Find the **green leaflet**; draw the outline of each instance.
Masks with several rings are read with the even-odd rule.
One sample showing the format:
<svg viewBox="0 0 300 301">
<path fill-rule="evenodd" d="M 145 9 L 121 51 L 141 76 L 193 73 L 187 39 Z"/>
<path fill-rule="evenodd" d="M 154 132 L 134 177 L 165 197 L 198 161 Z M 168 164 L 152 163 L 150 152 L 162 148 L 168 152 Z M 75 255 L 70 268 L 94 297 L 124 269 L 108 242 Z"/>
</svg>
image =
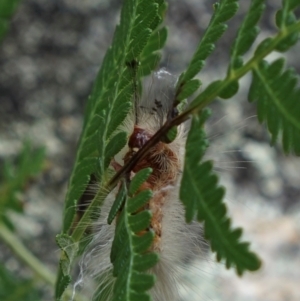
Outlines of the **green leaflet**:
<svg viewBox="0 0 300 301">
<path fill-rule="evenodd" d="M 239 87 L 239 82 L 237 81 L 233 81 L 226 85 L 224 89 L 222 89 L 218 96 L 221 98 L 226 99 L 228 99 L 235 95 L 238 91 Z"/>
<path fill-rule="evenodd" d="M 240 276 L 246 270 L 257 270 L 260 266 L 260 261 L 256 255 L 248 250 L 249 244 L 240 242 L 239 240 L 242 233 L 242 229 L 236 229 L 232 230 L 230 226 L 230 220 L 226 215 L 226 208 L 224 203 L 222 202 L 225 190 L 218 185 L 218 178 L 212 171 L 213 166 L 211 162 L 207 161 L 203 163 L 200 162 L 208 145 L 204 132 L 202 128 L 209 112 L 205 111 L 199 116 L 194 116 L 192 122 L 191 128 L 189 132 L 186 144 L 186 149 L 185 162 L 180 192 L 180 198 L 185 206 L 187 222 L 191 222 L 195 216 L 199 222 L 204 222 L 204 230 L 205 236 L 210 242 L 212 250 L 216 252 L 218 261 L 225 260 L 227 268 L 234 266 Z"/>
<path fill-rule="evenodd" d="M 293 11 L 291 11 L 295 9 L 300 5 L 299 1 L 293 0 L 286 0 L 284 1 L 283 2 L 283 8 L 278 11 L 276 15 L 276 25 L 283 31 L 290 25 L 296 24 L 297 20 L 295 15 Z M 283 52 L 287 51 L 288 49 L 298 42 L 300 34 L 299 32 L 294 32 L 289 35 L 277 45 L 276 50 Z"/>
<path fill-rule="evenodd" d="M 139 73 L 143 76 L 150 75 L 151 71 L 155 69 L 160 60 L 160 54 L 156 52 L 161 49 L 164 45 L 166 41 L 167 37 L 167 29 L 164 27 L 159 30 L 155 31 L 154 31 L 147 44 L 143 51 L 142 51 L 140 59 L 141 64 L 140 65 L 140 69 Z"/>
<path fill-rule="evenodd" d="M 113 289 L 113 300 L 126 301 L 135 301 L 146 300 L 150 301 L 150 296 L 146 293 L 154 284 L 154 276 L 144 272 L 156 264 L 158 260 L 158 256 L 154 253 L 147 251 L 154 237 L 154 233 L 148 230 L 151 218 L 151 213 L 147 210 L 143 210 L 137 213 L 137 211 L 145 205 L 153 195 L 147 190 L 142 191 L 126 201 L 123 210 L 118 218 L 111 253 L 111 261 L 113 265 L 113 274 L 116 279 Z M 132 183 L 129 188 L 131 192 L 136 191 L 149 175 L 149 168 L 139 172 L 133 179 Z"/>
<path fill-rule="evenodd" d="M 175 126 L 171 128 L 161 140 L 162 141 L 166 143 L 170 143 L 174 141 L 178 135 L 178 128 Z"/>
<path fill-rule="evenodd" d="M 126 201 L 127 193 L 126 184 L 124 180 L 123 180 L 119 189 L 118 193 L 114 202 L 109 213 L 109 215 L 107 221 L 108 224 L 111 224 L 113 220 L 122 206 L 125 201 Z"/>
<path fill-rule="evenodd" d="M 243 59 L 242 57 L 251 47 L 260 31 L 258 26 L 256 26 L 260 19 L 265 8 L 264 0 L 252 0 L 249 10 L 242 23 L 239 29 L 238 33 L 231 50 L 231 56 L 227 74 L 228 78 L 230 78 L 232 72 L 242 67 L 243 63 Z M 226 99 L 233 97 L 237 93 L 239 89 L 239 81 L 233 81 L 226 86 L 219 94 L 219 97 Z"/>
<path fill-rule="evenodd" d="M 154 52 L 160 50 L 163 46 L 165 43 L 167 39 L 167 29 L 164 27 L 154 32 L 153 33 L 148 42 L 146 46 L 141 54 L 141 61 L 145 58 L 147 57 Z"/>
<path fill-rule="evenodd" d="M 146 199 L 150 199 L 152 196 L 152 192 L 149 190 L 143 190 L 136 195 L 130 199 L 130 203 L 127 206 L 129 211 L 131 212 L 135 212 L 139 210 L 141 208 L 142 200 Z"/>
<path fill-rule="evenodd" d="M 209 84 L 204 91 L 194 98 L 190 105 L 190 107 L 196 107 L 201 105 L 202 104 L 206 103 L 207 99 L 209 101 L 213 100 L 214 97 L 211 96 L 214 95 L 216 96 L 220 93 L 216 93 L 216 91 L 220 90 L 221 92 L 220 88 L 222 84 L 222 82 L 220 79 Z"/>
<path fill-rule="evenodd" d="M 181 91 L 176 98 L 179 102 L 180 102 L 185 99 L 186 99 L 198 90 L 201 85 L 201 84 L 200 80 L 196 79 L 191 79 L 193 80 L 190 80 L 185 84 L 183 89 Z"/>
<path fill-rule="evenodd" d="M 115 154 L 120 152 L 124 146 L 127 142 L 127 133 L 123 132 L 118 132 L 109 142 L 105 150 L 104 159 L 105 157 L 104 165 L 104 169 L 106 169 L 108 168 L 111 161 Z"/>
<path fill-rule="evenodd" d="M 201 40 L 195 53 L 192 58 L 187 70 L 180 75 L 177 85 L 177 90 L 176 95 L 180 95 L 184 94 L 186 98 L 191 95 L 196 90 L 187 91 L 190 89 L 189 85 L 189 81 L 191 80 L 200 72 L 204 65 L 207 58 L 212 52 L 214 50 L 216 41 L 221 37 L 226 30 L 228 26 L 223 22 L 225 22 L 234 16 L 238 8 L 238 0 L 221 0 L 220 3 L 216 3 L 214 6 L 215 11 L 202 39 Z"/>
<path fill-rule="evenodd" d="M 132 180 L 130 184 L 129 191 L 129 195 L 132 196 L 136 193 L 142 184 L 148 179 L 152 172 L 152 169 L 150 168 L 145 168 L 138 172 L 134 178 Z"/>
<path fill-rule="evenodd" d="M 284 0 L 282 1 L 283 5 L 282 9 L 279 10 L 276 15 L 276 24 L 280 29 L 284 29 L 286 26 L 294 23 L 293 18 L 294 20 L 294 14 L 291 12 L 294 10 L 299 6 L 300 6 L 300 4 L 299 0 Z"/>
<path fill-rule="evenodd" d="M 249 10 L 242 23 L 240 27 L 236 38 L 231 51 L 231 55 L 230 62 L 229 71 L 232 69 L 236 69 L 241 67 L 243 63 L 242 56 L 247 52 L 254 42 L 260 30 L 256 25 L 259 21 L 262 15 L 265 8 L 265 3 L 264 5 L 265 0 L 252 0 Z"/>
<path fill-rule="evenodd" d="M 282 140 L 283 148 L 286 153 L 293 152 L 298 155 L 300 155 L 300 120 L 299 116 L 300 108 L 300 89 L 297 87 L 298 77 L 293 69 L 283 70 L 284 64 L 284 59 L 279 59 L 270 64 L 264 61 L 253 71 L 253 78 L 249 93 L 249 101 L 253 102 L 257 101 L 257 108 L 258 118 L 261 123 L 265 121 L 272 136 L 272 143 L 273 145 L 276 141 L 280 132 L 282 133 Z"/>
</svg>

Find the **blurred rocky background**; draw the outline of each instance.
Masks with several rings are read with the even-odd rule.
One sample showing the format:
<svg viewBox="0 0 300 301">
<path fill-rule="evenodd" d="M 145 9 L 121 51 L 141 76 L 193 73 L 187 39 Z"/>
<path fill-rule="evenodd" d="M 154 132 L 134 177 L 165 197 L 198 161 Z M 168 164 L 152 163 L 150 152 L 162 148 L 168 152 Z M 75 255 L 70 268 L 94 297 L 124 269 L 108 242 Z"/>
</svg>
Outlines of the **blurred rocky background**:
<svg viewBox="0 0 300 301">
<path fill-rule="evenodd" d="M 33 147 L 45 146 L 46 150 L 45 166 L 40 175 L 28 183 L 20 196 L 25 214 L 12 213 L 10 217 L 14 224 L 17 232 L 26 246 L 56 274 L 59 252 L 54 238 L 61 228 L 63 203 L 81 129 L 83 113 L 86 101 L 106 50 L 110 44 L 115 26 L 118 21 L 121 4 L 120 0 L 22 0 L 12 20 L 7 35 L 0 45 L 0 168 L 4 169 L 4 161 L 9 160 L 14 161 L 22 149 L 24 140 L 29 139 Z M 221 264 L 215 263 L 214 256 L 204 261 L 195 261 L 193 268 L 187 275 L 187 281 L 193 289 L 184 293 L 186 300 L 293 301 L 300 300 L 300 159 L 292 156 L 284 156 L 279 144 L 272 149 L 269 145 L 269 137 L 265 127 L 257 124 L 255 105 L 247 103 L 247 95 L 251 78 L 250 74 L 242 80 L 240 91 L 232 100 L 217 101 L 211 106 L 213 113 L 208 128 L 211 144 L 208 156 L 215 161 L 222 182 L 227 188 L 226 201 L 235 226 L 243 226 L 245 239 L 251 241 L 252 247 L 262 258 L 264 267 L 258 272 L 239 278 Z M 186 0 L 169 1 L 166 23 L 169 28 L 169 36 L 161 64 L 177 76 L 186 67 L 210 18 L 214 1 Z M 217 45 L 217 49 L 209 59 L 203 71 L 199 76 L 204 86 L 212 80 L 224 77 L 230 49 L 230 44 L 249 5 L 249 0 L 240 2 L 241 8 L 234 19 L 229 22 L 229 29 Z M 32 279 L 32 272 L 16 258 L 6 245 L 0 242 L 0 265 L 4 266 L 15 279 Z M 261 23 L 262 30 L 258 42 L 275 32 L 274 15 L 281 1 L 266 1 L 267 6 L 266 13 Z M 300 72 L 299 44 L 287 53 L 287 64 Z M 37 295 L 29 300 L 52 300 L 51 288 L 39 281 Z M 24 300 L 13 293 L 4 300 Z M 272 54 L 268 59 L 273 60 L 278 55 Z"/>
</svg>

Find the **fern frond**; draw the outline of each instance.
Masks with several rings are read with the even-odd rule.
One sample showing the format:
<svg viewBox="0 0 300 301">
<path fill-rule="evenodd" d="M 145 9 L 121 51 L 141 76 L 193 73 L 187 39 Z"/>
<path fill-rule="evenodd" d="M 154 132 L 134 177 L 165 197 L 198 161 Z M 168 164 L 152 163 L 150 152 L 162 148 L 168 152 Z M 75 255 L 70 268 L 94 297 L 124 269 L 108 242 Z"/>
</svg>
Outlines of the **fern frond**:
<svg viewBox="0 0 300 301">
<path fill-rule="evenodd" d="M 227 28 L 225 22 L 234 16 L 237 11 L 238 7 L 238 0 L 224 0 L 214 4 L 214 13 L 208 27 L 207 28 L 203 37 L 200 42 L 196 51 L 192 58 L 190 63 L 186 71 L 181 74 L 178 81 L 176 89 L 176 95 L 181 95 L 183 94 L 189 96 L 193 94 L 198 88 L 191 90 L 189 85 L 189 81 L 193 79 L 202 69 L 208 56 L 212 53 L 215 48 L 215 44 L 219 38 L 223 35 Z M 184 90 L 189 90 L 189 92 Z"/>
<path fill-rule="evenodd" d="M 196 215 L 198 222 L 204 222 L 204 232 L 205 236 L 210 242 L 212 250 L 217 253 L 217 260 L 225 260 L 227 268 L 234 266 L 240 276 L 246 270 L 257 270 L 260 266 L 260 261 L 255 254 L 248 250 L 249 244 L 239 241 L 242 233 L 242 229 L 231 229 L 230 224 L 230 220 L 226 215 L 226 205 L 222 202 L 225 190 L 218 185 L 218 178 L 213 172 L 213 167 L 212 162 L 208 161 L 200 163 L 208 144 L 202 127 L 208 115 L 206 110 L 199 116 L 194 116 L 192 122 L 191 128 L 189 132 L 186 144 L 186 149 L 185 162 L 180 192 L 180 198 L 185 207 L 186 215 L 186 221 L 191 222 Z"/>
<path fill-rule="evenodd" d="M 154 276 L 146 273 L 146 271 L 157 263 L 158 257 L 155 253 L 147 251 L 151 244 L 155 234 L 147 230 L 150 225 L 151 215 L 150 211 L 141 209 L 151 199 L 152 193 L 148 190 L 144 190 L 126 201 L 123 209 L 117 220 L 116 230 L 111 252 L 111 261 L 113 264 L 113 275 L 117 278 L 113 288 L 113 301 L 150 301 L 150 296 L 146 293 L 154 284 Z M 142 184 L 149 175 L 149 170 L 141 170 L 133 179 L 133 183 L 129 188 L 130 191 L 135 191 L 139 187 L 138 183 Z"/>
<path fill-rule="evenodd" d="M 293 69 L 283 70 L 284 64 L 284 59 L 281 58 L 270 64 L 263 60 L 253 71 L 253 78 L 249 93 L 249 102 L 257 102 L 257 108 L 258 118 L 261 123 L 265 121 L 272 136 L 272 143 L 273 145 L 276 141 L 280 132 L 282 133 L 282 140 L 283 148 L 286 153 L 293 152 L 298 155 L 300 155 L 300 113 L 300 89 L 297 87 L 298 77 Z"/>
<path fill-rule="evenodd" d="M 91 213 L 107 193 L 108 169 L 110 161 L 126 143 L 126 134 L 118 131 L 119 126 L 123 123 L 132 106 L 132 102 L 135 85 L 140 79 L 134 76 L 142 76 L 137 72 L 132 72 L 133 66 L 138 68 L 141 54 L 148 43 L 152 33 L 160 23 L 164 1 L 158 0 L 149 1 L 135 0 L 126 0 L 122 8 L 120 25 L 116 27 L 112 44 L 106 54 L 89 99 L 85 114 L 84 124 L 76 157 L 76 161 L 73 169 L 65 201 L 63 228 L 63 233 L 68 233 L 73 223 L 75 216 L 76 203 L 80 198 L 90 179 L 90 174 L 96 174 L 101 184 L 102 190 L 98 193 L 73 231 L 72 237 L 75 243 L 80 240 L 84 232 L 84 226 L 90 221 Z M 144 56 L 145 61 L 152 54 L 151 50 L 161 48 L 161 44 L 149 50 Z M 56 297 L 59 301 L 63 291 L 57 290 Z M 62 250 L 62 261 L 66 252 Z M 58 275 L 67 276 L 63 272 Z M 152 37 L 152 44 L 156 39 Z"/>
<path fill-rule="evenodd" d="M 121 24 L 117 26 L 112 45 L 105 56 L 102 67 L 97 78 L 93 91 L 90 97 L 86 113 L 84 130 L 81 137 L 75 165 L 71 178 L 65 205 L 67 211 L 69 207 L 74 206 L 74 201 L 79 199 L 87 184 L 87 179 L 91 173 L 95 172 L 98 164 L 94 164 L 94 169 L 85 170 L 85 172 L 79 172 L 81 163 L 87 157 L 100 158 L 99 167 L 100 172 L 99 179 L 103 178 L 108 161 L 118 152 L 121 146 L 111 142 L 119 125 L 123 122 L 131 108 L 132 97 L 134 89 L 131 67 L 126 60 L 131 59 L 136 61 L 140 52 L 144 48 L 146 39 L 140 40 L 140 35 L 144 35 L 145 31 L 150 32 L 153 20 L 158 16 L 158 5 L 155 3 L 147 4 L 143 1 L 126 0 L 121 15 Z M 64 219 L 64 233 L 70 228 L 73 219 Z M 147 9 L 147 20 L 141 20 L 141 13 Z M 116 146 L 107 150 L 108 144 Z M 74 181 L 76 177 L 76 187 L 75 189 Z M 134 46 L 135 51 L 132 50 Z M 110 158 L 107 157 L 108 153 Z M 79 177 L 82 181 L 78 180 Z"/>
<path fill-rule="evenodd" d="M 121 15 L 121 24 L 117 26 L 112 45 L 105 57 L 88 103 L 85 119 L 84 130 L 81 137 L 75 165 L 71 178 L 65 204 L 65 210 L 74 205 L 74 201 L 79 199 L 86 186 L 90 173 L 84 173 L 78 174 L 80 163 L 85 157 L 100 157 L 98 177 L 103 179 L 107 163 L 119 150 L 121 146 L 114 143 L 110 143 L 118 126 L 123 122 L 132 106 L 132 97 L 134 89 L 134 84 L 133 73 L 130 65 L 131 61 L 139 61 L 139 56 L 145 47 L 150 37 L 151 32 L 154 27 L 153 22 L 161 19 L 158 14 L 159 5 L 154 1 L 147 2 L 139 1 L 127 0 L 124 5 Z M 64 233 L 68 230 L 72 222 L 72 218 L 64 219 Z M 76 193 L 73 191 L 75 175 L 83 180 L 81 183 L 76 182 Z M 107 150 L 109 143 L 115 145 L 115 148 L 109 148 L 109 153 Z M 145 60 L 153 49 L 151 49 L 144 56 Z M 88 172 L 96 172 L 96 164 L 93 169 Z M 141 17 L 146 11 L 147 17 Z M 151 43 L 155 43 L 155 38 L 153 38 Z M 98 137 L 102 137 L 100 143 Z"/>
</svg>

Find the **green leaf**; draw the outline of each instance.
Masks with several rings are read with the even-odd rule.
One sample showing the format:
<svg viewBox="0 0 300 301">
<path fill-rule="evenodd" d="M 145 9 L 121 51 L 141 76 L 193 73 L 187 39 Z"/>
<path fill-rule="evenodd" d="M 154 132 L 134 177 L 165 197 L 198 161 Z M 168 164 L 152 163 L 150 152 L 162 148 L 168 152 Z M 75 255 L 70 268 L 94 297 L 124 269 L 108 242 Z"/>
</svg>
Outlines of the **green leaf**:
<svg viewBox="0 0 300 301">
<path fill-rule="evenodd" d="M 133 244 L 134 252 L 139 253 L 145 252 L 151 245 L 153 241 L 155 235 L 153 231 L 149 231 L 142 235 L 138 236 L 133 236 L 132 240 Z"/>
<path fill-rule="evenodd" d="M 140 76 L 145 76 L 150 74 L 157 66 L 160 60 L 161 56 L 157 51 L 159 51 L 165 45 L 167 37 L 167 30 L 164 26 L 162 29 L 156 30 L 153 31 L 149 39 L 147 44 L 143 50 L 140 56 L 140 61 L 139 72 Z M 161 2 L 159 8 L 160 9 L 163 5 L 164 1 L 159 1 Z"/>
<path fill-rule="evenodd" d="M 293 24 L 294 22 L 295 17 L 292 12 L 294 10 L 299 6 L 300 6 L 300 2 L 297 0 L 284 0 L 286 1 L 282 1 L 283 5 L 283 7 L 279 10 L 277 11 L 276 16 L 276 24 L 278 28 L 283 29 L 288 25 Z"/>
<path fill-rule="evenodd" d="M 230 98 L 235 95 L 238 91 L 239 87 L 239 85 L 238 81 L 235 81 L 229 84 L 223 89 L 221 91 L 219 94 L 220 97 L 226 99 Z"/>
<path fill-rule="evenodd" d="M 148 179 L 152 172 L 152 169 L 150 168 L 147 168 L 140 170 L 135 176 L 132 180 L 130 184 L 129 191 L 129 195 L 132 196 L 136 193 L 142 184 Z"/>
<path fill-rule="evenodd" d="M 208 112 L 204 111 L 200 116 L 194 116 L 192 122 L 191 128 L 189 132 L 186 144 L 186 150 L 185 161 L 180 192 L 180 198 L 185 207 L 187 222 L 191 222 L 196 215 L 199 222 L 204 222 L 204 230 L 205 238 L 209 240 L 212 250 L 216 252 L 218 260 L 225 260 L 227 269 L 232 266 L 236 268 L 238 274 L 240 275 L 246 270 L 257 270 L 260 266 L 260 261 L 256 255 L 248 250 L 248 244 L 239 242 L 242 231 L 239 229 L 232 230 L 230 227 L 230 220 L 226 215 L 226 209 L 225 205 L 222 201 L 226 190 L 218 185 L 218 178 L 213 172 L 213 167 L 212 163 L 208 161 L 200 163 L 208 144 L 206 138 L 203 128 L 204 123 L 208 116 Z"/>
<path fill-rule="evenodd" d="M 133 213 L 137 211 L 145 205 L 145 204 L 143 200 L 147 200 L 151 198 L 153 194 L 152 195 L 152 191 L 147 189 L 148 190 L 144 190 L 137 194 L 136 196 L 132 197 L 128 203 L 127 207 L 129 212 L 132 213 Z"/>
<path fill-rule="evenodd" d="M 154 276 L 146 273 L 146 271 L 154 266 L 158 260 L 157 254 L 147 251 L 152 243 L 154 236 L 153 232 L 148 230 L 150 225 L 151 215 L 150 211 L 144 210 L 136 212 L 132 210 L 140 210 L 150 199 L 152 195 L 147 190 L 143 190 L 132 198 L 129 198 L 125 203 L 123 210 L 118 219 L 113 243 L 111 253 L 111 261 L 113 265 L 113 274 L 116 278 L 113 290 L 113 296 L 112 300 L 130 301 L 137 300 L 150 300 L 150 296 L 146 293 L 154 284 Z M 142 179 L 146 180 L 150 173 L 150 169 L 144 169 L 133 178 L 133 185 L 129 188 L 134 194 L 140 186 Z"/>
<path fill-rule="evenodd" d="M 273 39 L 269 37 L 265 39 L 258 45 L 256 51 L 255 49 L 255 54 L 253 55 L 257 57 L 259 56 L 268 48 L 269 48 L 273 41 Z"/>
<path fill-rule="evenodd" d="M 287 27 L 291 25 L 296 24 L 297 20 L 297 19 L 293 11 L 295 9 L 300 5 L 298 1 L 291 1 L 285 0 L 287 1 L 283 1 L 283 8 L 278 11 L 276 15 L 276 24 L 281 31 L 285 32 Z M 277 43 L 276 50 L 282 52 L 288 51 L 287 50 L 298 42 L 300 36 L 300 32 L 293 32 L 290 34 L 278 44 Z"/>
<path fill-rule="evenodd" d="M 145 58 L 142 58 L 140 67 L 139 68 L 139 72 L 141 76 L 145 76 L 150 75 L 152 71 L 156 68 L 161 58 L 161 54 L 157 53 L 154 53 Z"/>
<path fill-rule="evenodd" d="M 125 201 L 126 201 L 127 193 L 127 191 L 125 181 L 122 181 L 121 184 L 119 191 L 109 213 L 109 214 L 107 222 L 110 225 L 120 209 Z"/>
<path fill-rule="evenodd" d="M 107 169 L 111 161 L 116 154 L 119 153 L 126 144 L 127 142 L 127 133 L 125 132 L 120 132 L 111 138 L 111 139 L 108 143 L 106 148 L 105 151 L 105 157 L 106 161 L 104 163 L 104 168 Z"/>
<path fill-rule="evenodd" d="M 136 255 L 134 258 L 133 266 L 134 270 L 138 271 L 139 272 L 143 272 L 149 269 L 154 266 L 157 262 L 158 261 L 158 257 L 157 254 L 153 253 L 145 253 L 147 254 L 140 255 Z"/>
<path fill-rule="evenodd" d="M 140 54 L 145 47 L 150 37 L 152 32 L 150 29 L 146 28 L 141 31 L 138 36 L 137 35 L 133 41 L 132 39 L 132 43 L 131 50 L 128 54 L 126 58 L 126 61 L 130 62 L 140 55 Z M 138 44 L 137 42 L 138 40 Z"/>
<path fill-rule="evenodd" d="M 129 216 L 128 219 L 129 222 L 132 230 L 134 232 L 139 232 L 147 228 L 147 227 L 150 223 L 151 218 L 151 214 L 150 211 L 143 211 L 133 215 Z"/>
<path fill-rule="evenodd" d="M 168 32 L 166 28 L 167 27 L 164 27 L 157 31 L 154 31 L 149 40 L 146 46 L 141 54 L 141 60 L 145 57 L 147 57 L 153 53 L 154 52 L 159 50 L 165 45 L 167 38 Z"/>
<path fill-rule="evenodd" d="M 176 101 L 177 100 L 180 102 L 185 99 L 186 99 L 198 90 L 201 85 L 201 81 L 197 79 L 193 79 L 193 80 L 188 81 L 182 88 L 179 93 L 180 94 L 176 97 Z"/>
<path fill-rule="evenodd" d="M 265 3 L 264 5 L 265 0 L 252 0 L 250 7 L 240 27 L 236 38 L 231 51 L 230 68 L 235 69 L 239 69 L 242 65 L 242 60 L 241 56 L 247 52 L 254 42 L 260 30 L 256 25 L 259 21 L 262 15 L 265 8 Z"/>
<path fill-rule="evenodd" d="M 176 138 L 178 135 L 178 128 L 175 126 L 173 126 L 161 139 L 161 141 L 168 144 L 173 142 Z"/>
<path fill-rule="evenodd" d="M 257 102 L 257 111 L 259 123 L 266 122 L 269 130 L 272 136 L 272 143 L 273 145 L 276 141 L 280 132 L 282 133 L 282 140 L 283 148 L 286 153 L 293 152 L 298 155 L 300 155 L 300 121 L 299 117 L 300 107 L 300 89 L 297 87 L 298 77 L 293 69 L 283 70 L 284 66 L 284 59 L 281 58 L 270 64 L 264 61 L 256 68 L 253 71 L 253 78 L 249 93 L 249 101 L 253 102 Z"/>
<path fill-rule="evenodd" d="M 186 71 L 182 73 L 180 77 L 177 85 L 177 89 L 183 89 L 180 87 L 184 85 L 198 74 L 203 67 L 205 63 L 206 58 L 211 54 L 215 47 L 215 44 L 227 29 L 227 25 L 224 23 L 234 16 L 238 9 L 238 0 L 224 0 L 214 6 L 215 10 L 213 15 L 203 37 L 200 42 L 196 51 Z"/>
<path fill-rule="evenodd" d="M 200 105 L 201 104 L 206 101 L 209 96 L 219 89 L 222 84 L 222 82 L 221 80 L 217 80 L 208 85 L 202 93 L 201 93 L 191 102 L 190 107 L 196 107 Z"/>
</svg>

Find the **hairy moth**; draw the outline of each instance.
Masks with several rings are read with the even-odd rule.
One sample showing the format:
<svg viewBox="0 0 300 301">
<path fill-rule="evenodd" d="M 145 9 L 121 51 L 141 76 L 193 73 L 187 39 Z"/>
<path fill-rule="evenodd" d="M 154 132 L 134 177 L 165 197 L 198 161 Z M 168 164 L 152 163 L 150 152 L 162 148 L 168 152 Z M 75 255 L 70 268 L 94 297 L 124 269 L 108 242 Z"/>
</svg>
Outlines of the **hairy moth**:
<svg viewBox="0 0 300 301">
<path fill-rule="evenodd" d="M 136 162 L 129 176 L 129 182 L 134 174 L 145 168 L 150 167 L 152 172 L 149 178 L 142 185 L 139 190 L 151 189 L 153 196 L 145 206 L 145 209 L 150 210 L 152 215 L 148 231 L 154 231 L 154 238 L 149 251 L 156 252 L 159 256 L 159 262 L 147 272 L 155 275 L 156 281 L 153 288 L 149 291 L 153 301 L 168 301 L 179 300 L 180 296 L 179 289 L 182 282 L 181 278 L 187 262 L 207 248 L 203 242 L 201 225 L 197 223 L 186 224 L 184 217 L 184 208 L 179 199 L 179 188 L 183 163 L 186 131 L 185 124 L 180 124 L 171 143 L 160 141 L 150 148 L 145 156 L 140 160 Z M 142 95 L 135 105 L 135 109 L 127 119 L 123 126 L 128 134 L 128 145 L 112 160 L 111 165 L 116 171 L 129 161 L 153 136 L 160 129 L 167 119 L 173 106 L 175 92 L 176 78 L 164 69 L 159 69 L 144 86 Z M 94 291 L 92 300 L 112 300 L 114 283 L 113 268 L 110 257 L 117 219 L 117 217 L 110 226 L 107 221 L 111 207 L 115 199 L 118 187 L 108 195 L 101 207 L 100 216 L 92 227 L 92 240 L 80 264 L 81 269 L 79 278 L 75 286 L 83 285 L 85 291 Z M 95 285 L 94 289 L 89 286 L 92 281 Z"/>
</svg>

